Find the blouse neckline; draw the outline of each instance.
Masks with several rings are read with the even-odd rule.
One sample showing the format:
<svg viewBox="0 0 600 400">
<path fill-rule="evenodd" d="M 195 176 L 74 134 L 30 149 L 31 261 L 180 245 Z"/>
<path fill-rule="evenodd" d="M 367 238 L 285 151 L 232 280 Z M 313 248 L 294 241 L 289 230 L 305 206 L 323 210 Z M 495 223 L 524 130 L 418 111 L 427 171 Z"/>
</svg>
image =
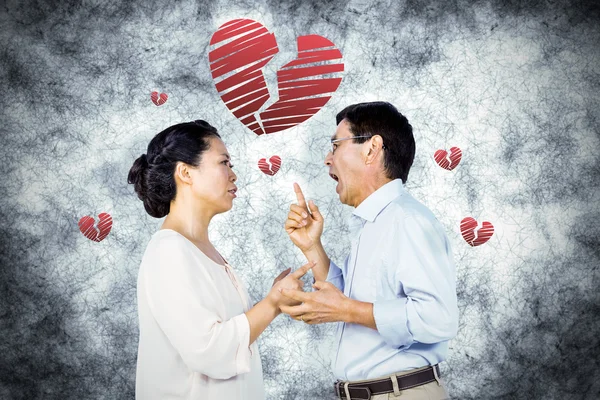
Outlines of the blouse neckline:
<svg viewBox="0 0 600 400">
<path fill-rule="evenodd" d="M 164 231 L 174 232 L 176 235 L 182 238 L 188 243 L 192 246 L 203 256 L 211 262 L 216 265 L 217 265 L 222 268 L 231 267 L 228 263 L 226 259 L 217 251 L 217 252 L 224 262 L 226 264 L 220 264 L 216 262 L 202 251 L 202 250 L 186 237 L 180 233 L 172 229 L 168 228 L 163 228 L 165 229 L 160 229 L 156 232 L 153 235 L 153 236 L 158 234 Z"/>
</svg>

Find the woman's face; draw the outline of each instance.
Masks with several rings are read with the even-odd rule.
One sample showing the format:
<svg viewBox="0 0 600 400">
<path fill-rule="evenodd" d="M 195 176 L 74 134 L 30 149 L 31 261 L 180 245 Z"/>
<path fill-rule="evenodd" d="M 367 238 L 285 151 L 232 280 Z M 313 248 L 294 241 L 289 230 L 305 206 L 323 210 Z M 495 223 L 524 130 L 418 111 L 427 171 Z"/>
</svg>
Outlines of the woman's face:
<svg viewBox="0 0 600 400">
<path fill-rule="evenodd" d="M 237 187 L 234 183 L 237 179 L 237 175 L 233 172 L 229 154 L 223 141 L 216 137 L 212 137 L 208 140 L 210 148 L 202 154 L 200 166 L 191 170 L 192 180 L 192 192 L 195 198 L 202 202 L 204 208 L 213 209 L 216 213 L 220 213 L 230 210 L 233 204 L 233 200 L 236 196 Z"/>
</svg>

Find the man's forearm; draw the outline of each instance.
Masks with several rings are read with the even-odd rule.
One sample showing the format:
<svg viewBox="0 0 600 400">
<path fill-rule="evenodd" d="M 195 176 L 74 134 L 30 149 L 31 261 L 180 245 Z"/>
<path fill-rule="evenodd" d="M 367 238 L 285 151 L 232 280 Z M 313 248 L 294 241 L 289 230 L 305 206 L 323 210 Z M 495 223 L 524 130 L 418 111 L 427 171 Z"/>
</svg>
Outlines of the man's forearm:
<svg viewBox="0 0 600 400">
<path fill-rule="evenodd" d="M 347 311 L 346 318 L 344 322 L 357 324 L 365 326 L 372 329 L 377 330 L 373 312 L 373 303 L 358 301 L 359 300 L 348 299 L 348 302 L 346 306 Z"/>
<path fill-rule="evenodd" d="M 303 253 L 309 262 L 314 261 L 317 263 L 312 270 L 315 280 L 322 281 L 326 281 L 329 271 L 329 267 L 330 261 L 321 243 L 318 243 L 311 249 L 304 252 Z"/>
</svg>

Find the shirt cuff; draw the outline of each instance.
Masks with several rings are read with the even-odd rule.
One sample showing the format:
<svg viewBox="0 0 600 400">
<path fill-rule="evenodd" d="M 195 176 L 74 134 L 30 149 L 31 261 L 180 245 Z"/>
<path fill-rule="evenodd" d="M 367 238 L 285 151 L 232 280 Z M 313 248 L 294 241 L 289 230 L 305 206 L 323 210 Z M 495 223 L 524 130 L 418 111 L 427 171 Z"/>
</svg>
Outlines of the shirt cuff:
<svg viewBox="0 0 600 400">
<path fill-rule="evenodd" d="M 328 275 L 326 279 L 326 281 L 331 283 L 335 285 L 339 290 L 343 292 L 344 290 L 344 282 L 342 270 L 337 267 L 334 262 L 330 260 Z"/>
<path fill-rule="evenodd" d="M 238 374 L 246 373 L 250 371 L 251 352 L 249 343 L 250 335 L 250 327 L 248 319 L 245 313 L 243 313 L 231 319 L 235 322 L 236 330 L 238 334 L 238 342 L 239 344 L 236 356 L 236 369 Z"/>
<path fill-rule="evenodd" d="M 396 299 L 376 301 L 373 305 L 373 314 L 377 329 L 380 334 L 388 344 L 398 349 L 407 348 L 413 343 L 413 336 L 408 328 L 407 309 L 406 305 L 408 298 L 398 298 Z"/>
</svg>

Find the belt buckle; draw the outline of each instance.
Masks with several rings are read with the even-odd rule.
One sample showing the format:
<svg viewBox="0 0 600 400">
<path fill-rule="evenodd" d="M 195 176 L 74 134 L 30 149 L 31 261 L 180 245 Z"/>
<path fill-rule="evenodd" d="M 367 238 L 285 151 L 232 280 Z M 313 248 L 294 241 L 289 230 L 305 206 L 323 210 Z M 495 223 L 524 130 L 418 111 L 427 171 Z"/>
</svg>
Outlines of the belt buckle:
<svg viewBox="0 0 600 400">
<path fill-rule="evenodd" d="M 367 392 L 366 393 L 367 397 L 358 397 L 358 399 L 365 400 L 370 400 L 372 395 L 370 389 L 367 387 L 355 387 L 354 386 L 353 391 L 363 390 Z"/>
</svg>

